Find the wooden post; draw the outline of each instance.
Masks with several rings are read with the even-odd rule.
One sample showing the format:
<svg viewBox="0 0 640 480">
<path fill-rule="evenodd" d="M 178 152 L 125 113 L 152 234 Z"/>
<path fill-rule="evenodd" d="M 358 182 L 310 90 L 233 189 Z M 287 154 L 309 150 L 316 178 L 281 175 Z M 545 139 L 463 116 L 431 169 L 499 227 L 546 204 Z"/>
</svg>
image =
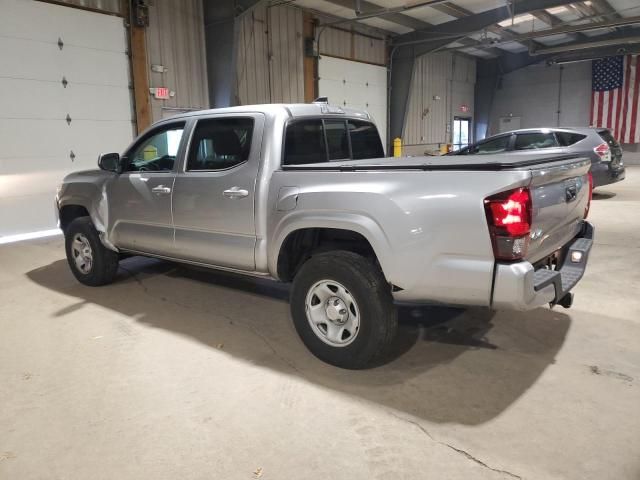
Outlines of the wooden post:
<svg viewBox="0 0 640 480">
<path fill-rule="evenodd" d="M 149 77 L 146 44 L 145 27 L 140 27 L 135 25 L 132 19 L 129 2 L 125 2 L 128 7 L 124 17 L 128 19 L 130 48 L 131 73 L 132 77 L 134 96 L 134 105 L 136 120 L 136 129 L 138 134 L 147 128 L 152 122 L 151 107 L 149 87 Z"/>
<path fill-rule="evenodd" d="M 303 60 L 304 95 L 304 100 L 306 103 L 310 103 L 318 97 L 317 79 L 317 57 L 309 56 L 305 54 Z M 314 39 L 315 30 L 314 19 L 310 13 L 306 12 L 305 11 L 303 19 L 303 35 L 304 39 Z"/>
</svg>

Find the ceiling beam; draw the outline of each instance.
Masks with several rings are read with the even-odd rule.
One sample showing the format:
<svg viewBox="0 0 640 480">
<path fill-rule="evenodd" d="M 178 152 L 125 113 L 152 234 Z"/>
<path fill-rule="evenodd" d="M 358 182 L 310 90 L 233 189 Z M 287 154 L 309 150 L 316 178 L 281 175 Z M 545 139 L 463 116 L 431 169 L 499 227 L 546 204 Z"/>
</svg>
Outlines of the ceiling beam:
<svg viewBox="0 0 640 480">
<path fill-rule="evenodd" d="M 512 17 L 512 13 L 506 5 L 495 9 L 464 17 L 437 25 L 425 30 L 412 32 L 394 37 L 392 44 L 398 46 L 407 45 L 415 45 L 411 52 L 416 56 L 438 49 L 463 37 L 467 37 L 472 33 L 481 31 Z M 554 7 L 567 4 L 567 0 L 529 0 L 525 2 L 515 3 L 513 7 L 513 15 Z M 506 36 L 517 36 L 510 32 Z M 503 28 L 500 34 L 504 34 Z"/>
<path fill-rule="evenodd" d="M 549 13 L 545 10 L 538 10 L 531 13 L 534 17 L 546 24 L 550 27 L 557 27 L 564 22 L 554 15 Z M 586 40 L 587 36 L 581 33 L 567 33 L 567 35 L 575 41 L 582 40 Z"/>
<path fill-rule="evenodd" d="M 390 83 L 390 97 L 389 101 L 390 113 L 389 121 L 391 138 L 402 135 L 405 117 L 407 109 L 414 60 L 417 56 L 440 49 L 451 43 L 467 37 L 474 32 L 479 32 L 488 27 L 518 14 L 569 4 L 567 0 L 528 0 L 524 2 L 515 2 L 512 9 L 504 6 L 461 18 L 425 29 L 408 33 L 394 37 L 392 45 L 394 45 Z"/>
<path fill-rule="evenodd" d="M 519 35 L 515 39 L 521 43 L 536 38 L 561 34 L 567 34 L 578 33 L 584 31 L 634 25 L 640 24 L 640 16 L 624 17 L 619 19 L 607 21 L 603 21 L 594 23 L 585 23 L 573 25 L 569 25 L 556 27 Z M 585 35 L 581 41 L 590 40 L 594 40 L 602 36 L 592 37 Z M 493 48 L 509 42 L 497 42 L 491 45 Z M 539 48 L 545 48 L 545 45 L 539 44 Z M 446 50 L 455 50 L 461 47 L 457 47 Z M 478 48 L 484 48 L 484 46 L 478 46 Z"/>
<path fill-rule="evenodd" d="M 592 37 L 590 41 L 572 42 L 549 47 L 529 49 L 529 54 L 533 56 L 580 50 L 591 50 L 602 47 L 612 47 L 617 46 L 621 54 L 625 53 L 626 49 L 630 45 L 635 45 L 640 44 L 640 40 L 639 29 L 631 29 L 633 30 L 616 32 L 606 35 L 601 35 L 596 37 Z"/>
</svg>

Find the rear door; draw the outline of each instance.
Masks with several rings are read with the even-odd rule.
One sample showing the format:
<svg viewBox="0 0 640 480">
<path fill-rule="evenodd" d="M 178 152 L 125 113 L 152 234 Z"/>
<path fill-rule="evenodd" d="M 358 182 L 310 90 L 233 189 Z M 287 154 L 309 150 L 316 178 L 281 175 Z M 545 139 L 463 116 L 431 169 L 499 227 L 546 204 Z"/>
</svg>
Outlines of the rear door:
<svg viewBox="0 0 640 480">
<path fill-rule="evenodd" d="M 261 145 L 265 119 L 263 114 L 237 114 L 202 117 L 197 120 L 189 145 L 187 157 L 176 177 L 173 194 L 173 211 L 176 257 L 205 264 L 249 271 L 255 270 L 255 250 L 256 240 L 255 217 L 255 198 L 256 182 L 260 165 Z"/>
</svg>

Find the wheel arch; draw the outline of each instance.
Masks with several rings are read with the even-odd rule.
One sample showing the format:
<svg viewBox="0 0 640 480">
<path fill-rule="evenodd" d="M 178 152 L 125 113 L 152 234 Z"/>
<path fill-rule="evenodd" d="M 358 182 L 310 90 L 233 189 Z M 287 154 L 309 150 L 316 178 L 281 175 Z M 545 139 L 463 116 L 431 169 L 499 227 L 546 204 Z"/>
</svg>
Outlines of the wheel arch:
<svg viewBox="0 0 640 480">
<path fill-rule="evenodd" d="M 299 213 L 283 220 L 273 237 L 271 254 L 269 258 L 269 269 L 273 276 L 284 281 L 290 281 L 302 264 L 314 253 L 335 249 L 351 251 L 372 257 L 379 265 L 384 275 L 389 281 L 391 248 L 387 236 L 379 225 L 370 217 L 358 214 L 349 214 L 331 215 L 321 214 L 311 215 L 304 212 Z"/>
</svg>

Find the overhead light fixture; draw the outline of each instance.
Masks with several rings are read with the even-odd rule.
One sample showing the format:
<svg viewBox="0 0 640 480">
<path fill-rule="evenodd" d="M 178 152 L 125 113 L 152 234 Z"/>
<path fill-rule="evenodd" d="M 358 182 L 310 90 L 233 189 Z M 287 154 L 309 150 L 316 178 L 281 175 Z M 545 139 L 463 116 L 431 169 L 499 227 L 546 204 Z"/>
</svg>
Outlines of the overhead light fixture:
<svg viewBox="0 0 640 480">
<path fill-rule="evenodd" d="M 546 10 L 548 13 L 553 15 L 565 12 L 568 9 L 564 6 L 557 6 L 559 7 L 554 7 L 546 9 Z"/>
<path fill-rule="evenodd" d="M 497 24 L 503 27 L 507 27 L 521 23 L 534 20 L 535 18 L 534 16 L 528 13 L 518 15 L 512 18 L 507 19 L 500 22 Z"/>
</svg>

